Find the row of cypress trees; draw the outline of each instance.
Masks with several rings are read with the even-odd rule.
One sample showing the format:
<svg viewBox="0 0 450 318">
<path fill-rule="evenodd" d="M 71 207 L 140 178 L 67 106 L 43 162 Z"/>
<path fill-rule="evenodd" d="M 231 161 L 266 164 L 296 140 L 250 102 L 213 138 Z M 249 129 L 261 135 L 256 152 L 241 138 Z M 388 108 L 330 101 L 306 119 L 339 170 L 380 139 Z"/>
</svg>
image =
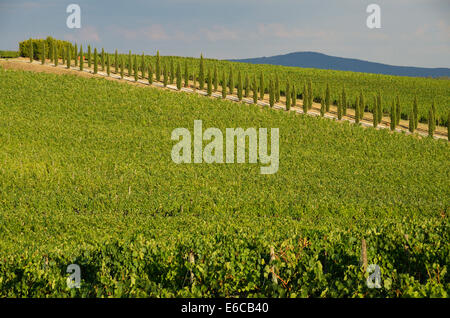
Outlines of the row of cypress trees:
<svg viewBox="0 0 450 318">
<path fill-rule="evenodd" d="M 249 97 L 252 91 L 254 104 L 259 100 L 264 100 L 267 91 L 269 98 L 269 104 L 272 108 L 276 102 L 280 102 L 280 80 L 278 74 L 269 78 L 267 87 L 263 72 L 260 72 L 258 81 L 256 75 L 251 80 L 248 73 L 244 77 L 239 69 L 237 74 L 237 86 L 234 82 L 233 66 L 229 66 L 228 79 L 224 70 L 220 81 L 217 65 L 208 69 L 206 75 L 203 55 L 200 56 L 198 77 L 194 71 L 191 75 L 186 60 L 183 73 L 180 62 L 175 66 L 173 60 L 168 63 L 162 64 L 160 54 L 157 50 L 155 68 L 150 63 L 146 64 L 144 52 L 142 55 L 139 66 L 137 55 L 133 56 L 129 50 L 127 69 L 128 77 L 134 76 L 134 80 L 138 81 L 140 72 L 142 78 L 148 79 L 149 83 L 153 83 L 153 77 L 159 82 L 163 82 L 164 86 L 175 83 L 178 90 L 183 87 L 189 87 L 191 78 L 194 90 L 197 86 L 200 90 L 204 89 L 206 84 L 207 95 L 211 96 L 213 91 L 219 91 L 219 82 L 222 87 L 222 97 L 226 99 L 227 93 L 232 95 L 236 92 L 239 102 L 245 97 Z M 54 65 L 58 67 L 60 55 L 63 63 L 70 69 L 73 58 L 75 66 L 82 70 L 84 69 L 84 59 L 86 59 L 90 69 L 93 63 L 94 74 L 98 73 L 98 64 L 109 76 L 111 72 L 111 65 L 110 54 L 105 54 L 103 47 L 100 55 L 95 49 L 93 53 L 89 44 L 86 57 L 81 44 L 79 51 L 76 43 L 74 46 L 76 54 L 72 57 L 72 47 L 68 46 L 60 52 L 57 45 L 48 50 L 49 54 L 48 58 L 53 61 Z M 401 108 L 399 96 L 392 100 L 389 113 L 390 119 L 390 129 L 395 130 L 401 120 Z M 381 123 L 384 110 L 382 97 L 380 91 L 374 98 L 372 113 L 373 126 L 376 127 Z M 303 100 L 303 112 L 306 113 L 312 108 L 313 98 L 312 81 L 304 82 L 301 96 Z M 285 93 L 287 110 L 297 105 L 297 98 L 299 93 L 296 86 L 287 79 Z M 346 115 L 349 103 L 344 85 L 337 103 L 337 116 L 340 121 Z M 355 99 L 355 121 L 357 125 L 363 117 L 366 107 L 364 96 L 361 90 L 359 94 Z M 329 84 L 327 84 L 325 92 L 320 98 L 320 115 L 324 116 L 330 109 L 331 101 Z M 418 126 L 418 114 L 417 97 L 415 97 L 412 109 L 408 117 L 409 123 L 408 128 L 410 132 L 414 132 Z M 428 135 L 433 136 L 436 126 L 436 110 L 434 100 L 428 113 Z M 119 56 L 115 49 L 114 58 L 115 73 L 124 78 L 124 58 Z M 45 63 L 47 57 L 44 41 L 42 45 L 41 64 Z M 32 62 L 33 52 L 33 45 L 29 45 L 30 62 Z M 450 117 L 448 121 L 450 127 Z"/>
</svg>

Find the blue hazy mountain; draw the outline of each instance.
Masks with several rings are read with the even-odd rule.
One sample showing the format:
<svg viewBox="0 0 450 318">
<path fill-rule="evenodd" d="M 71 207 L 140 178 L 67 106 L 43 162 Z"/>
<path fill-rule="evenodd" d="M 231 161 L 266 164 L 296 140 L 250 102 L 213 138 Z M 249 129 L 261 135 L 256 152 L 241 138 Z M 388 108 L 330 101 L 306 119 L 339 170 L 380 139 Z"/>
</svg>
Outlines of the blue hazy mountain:
<svg viewBox="0 0 450 318">
<path fill-rule="evenodd" d="M 357 59 L 336 57 L 314 52 L 297 52 L 283 55 L 279 55 L 270 57 L 264 57 L 244 59 L 235 59 L 229 61 L 257 64 L 265 64 L 289 66 L 307 68 L 311 68 L 348 71 L 381 74 L 416 77 L 450 77 L 450 68 L 429 68 L 402 66 L 396 66 L 366 61 Z"/>
</svg>

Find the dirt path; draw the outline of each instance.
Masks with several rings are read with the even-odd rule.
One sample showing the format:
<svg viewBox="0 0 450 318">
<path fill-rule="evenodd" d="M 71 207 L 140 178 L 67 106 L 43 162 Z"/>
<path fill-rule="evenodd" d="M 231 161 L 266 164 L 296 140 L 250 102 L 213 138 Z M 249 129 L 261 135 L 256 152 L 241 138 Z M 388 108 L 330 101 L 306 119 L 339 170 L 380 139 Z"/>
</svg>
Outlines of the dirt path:
<svg viewBox="0 0 450 318">
<path fill-rule="evenodd" d="M 58 67 L 48 60 L 43 66 L 38 60 L 31 63 L 25 58 L 16 58 L 14 59 L 0 59 L 0 64 L 3 68 L 8 69 L 31 71 L 58 74 L 70 74 L 85 77 L 96 77 L 123 82 L 138 86 L 149 86 L 148 80 L 140 78 L 136 83 L 134 77 L 124 76 L 122 80 L 120 75 L 113 72 L 113 66 L 109 76 L 103 71 L 99 70 L 97 74 L 93 74 L 93 69 L 87 67 L 87 63 L 85 63 L 84 70 L 80 72 L 79 67 L 71 66 L 70 70 L 60 61 Z M 189 87 L 182 87 L 181 91 L 186 92 L 199 94 L 205 96 L 208 94 L 205 90 L 193 89 L 193 82 L 189 81 Z M 372 113 L 365 112 L 360 124 L 365 127 L 372 127 Z M 437 126 L 434 138 L 448 139 L 446 127 Z M 399 125 L 396 129 L 397 132 L 404 132 L 407 134 L 411 134 L 408 129 L 409 122 L 401 119 Z M 419 123 L 415 135 L 424 136 L 428 136 L 427 128 L 426 124 Z M 164 87 L 163 83 L 154 81 L 150 86 L 172 90 L 177 90 L 176 85 L 170 84 Z M 337 119 L 337 107 L 330 104 L 330 111 L 326 113 L 324 117 L 333 119 Z M 308 111 L 308 115 L 320 116 L 320 109 L 321 105 L 313 102 L 312 109 Z M 355 114 L 353 109 L 347 109 L 347 115 L 342 117 L 342 121 L 348 121 L 354 123 Z M 389 117 L 383 117 L 381 123 L 376 129 L 390 129 L 390 121 Z M 297 113 L 303 113 L 302 104 L 302 100 L 297 100 L 297 105 L 290 108 Z M 263 100 L 258 100 L 257 104 L 261 106 L 270 106 L 268 96 L 266 93 Z M 283 104 L 284 98 L 281 98 L 280 103 L 276 103 L 273 108 L 285 110 L 285 105 Z M 217 98 L 222 98 L 220 85 L 219 90 L 212 93 L 212 97 Z M 238 96 L 227 94 L 227 99 L 232 101 L 239 102 Z M 243 103 L 253 104 L 253 98 L 242 98 Z"/>
</svg>

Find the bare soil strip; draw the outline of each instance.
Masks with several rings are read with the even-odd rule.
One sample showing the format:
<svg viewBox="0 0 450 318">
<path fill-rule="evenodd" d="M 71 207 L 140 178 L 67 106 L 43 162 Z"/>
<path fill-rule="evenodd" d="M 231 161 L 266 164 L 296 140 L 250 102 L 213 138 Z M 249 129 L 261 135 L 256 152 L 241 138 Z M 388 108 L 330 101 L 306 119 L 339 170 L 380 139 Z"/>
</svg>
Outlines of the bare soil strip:
<svg viewBox="0 0 450 318">
<path fill-rule="evenodd" d="M 151 86 L 164 89 L 177 90 L 176 86 L 170 84 L 164 87 L 163 83 L 154 81 L 151 85 L 148 80 L 141 77 L 136 82 L 134 77 L 125 76 L 122 80 L 119 74 L 111 72 L 109 77 L 105 71 L 100 71 L 96 74 L 93 73 L 93 69 L 87 67 L 86 62 L 83 71 L 79 71 L 79 67 L 71 66 L 69 70 L 67 66 L 60 63 L 56 68 L 52 61 L 47 60 L 45 65 L 38 61 L 31 63 L 25 58 L 17 58 L 13 59 L 0 59 L 0 65 L 5 69 L 23 70 L 28 71 L 58 74 L 70 74 L 85 77 L 99 77 L 139 86 Z M 196 93 L 207 97 L 207 92 L 193 87 L 193 83 L 189 82 L 189 87 L 182 87 L 181 92 Z M 435 132 L 434 138 L 439 139 L 448 139 L 446 127 L 437 126 Z M 360 124 L 365 127 L 373 127 L 372 120 L 372 114 L 365 112 Z M 414 135 L 421 136 L 428 136 L 427 124 L 419 123 Z M 408 135 L 411 134 L 408 129 L 409 122 L 405 120 L 400 120 L 400 123 L 396 129 L 397 132 L 403 132 Z M 330 104 L 330 111 L 325 114 L 325 117 L 337 120 L 337 107 Z M 320 109 L 321 105 L 313 102 L 312 109 L 306 114 L 314 116 L 320 116 Z M 353 109 L 347 109 L 347 115 L 342 117 L 342 121 L 347 121 L 354 123 L 355 114 Z M 381 123 L 376 129 L 390 129 L 390 121 L 389 117 L 383 117 Z M 303 112 L 301 101 L 297 101 L 297 106 L 291 107 L 291 111 L 302 114 Z M 258 100 L 257 104 L 261 106 L 270 106 L 267 93 L 262 100 Z M 237 102 L 239 102 L 237 95 L 233 95 L 227 94 L 226 99 Z M 276 103 L 273 108 L 282 110 L 286 110 L 285 105 L 281 103 Z M 253 98 L 247 98 L 243 97 L 242 102 L 249 104 L 253 104 Z M 211 97 L 218 98 L 223 98 L 221 92 L 213 92 Z M 283 102 L 283 97 L 279 102 Z"/>
</svg>

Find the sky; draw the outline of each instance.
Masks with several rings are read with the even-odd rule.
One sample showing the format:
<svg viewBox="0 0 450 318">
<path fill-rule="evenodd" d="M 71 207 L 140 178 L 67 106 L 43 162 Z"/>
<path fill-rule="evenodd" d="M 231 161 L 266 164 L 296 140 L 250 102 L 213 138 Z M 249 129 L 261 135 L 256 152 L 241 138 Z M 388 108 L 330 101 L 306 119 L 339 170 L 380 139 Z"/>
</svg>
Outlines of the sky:
<svg viewBox="0 0 450 318">
<path fill-rule="evenodd" d="M 450 67 L 450 0 L 229 0 L 128 0 L 124 1 L 108 0 L 42 0 L 38 1 L 0 0 L 0 50 L 18 50 L 18 42 L 31 38 L 53 37 L 105 49 L 108 53 L 113 51 L 155 54 L 158 49 L 162 55 L 199 56 L 202 52 L 207 58 L 227 59 L 261 57 L 303 51 L 312 51 L 342 57 L 355 58 L 394 65 L 426 67 Z M 65 22 L 70 13 L 66 13 L 67 6 L 72 3 L 81 6 L 81 29 L 69 29 Z M 371 14 L 366 12 L 367 5 L 377 3 L 381 10 L 381 29 L 368 29 L 366 19 Z"/>
</svg>

